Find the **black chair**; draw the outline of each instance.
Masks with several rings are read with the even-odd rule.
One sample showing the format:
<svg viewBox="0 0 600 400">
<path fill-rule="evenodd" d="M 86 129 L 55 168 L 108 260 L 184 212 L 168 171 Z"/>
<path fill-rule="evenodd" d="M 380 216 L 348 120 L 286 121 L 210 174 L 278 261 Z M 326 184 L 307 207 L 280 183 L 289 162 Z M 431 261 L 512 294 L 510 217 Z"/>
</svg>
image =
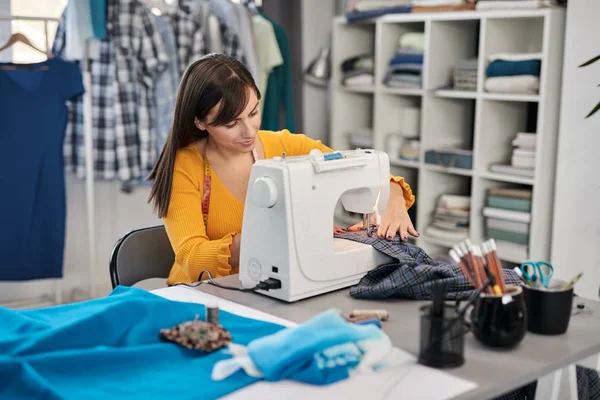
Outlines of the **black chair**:
<svg viewBox="0 0 600 400">
<path fill-rule="evenodd" d="M 151 278 L 167 278 L 175 259 L 175 255 L 165 229 L 162 225 L 130 231 L 118 240 L 113 249 L 110 261 L 110 276 L 113 289 L 118 285 L 131 286 L 143 280 Z"/>
</svg>

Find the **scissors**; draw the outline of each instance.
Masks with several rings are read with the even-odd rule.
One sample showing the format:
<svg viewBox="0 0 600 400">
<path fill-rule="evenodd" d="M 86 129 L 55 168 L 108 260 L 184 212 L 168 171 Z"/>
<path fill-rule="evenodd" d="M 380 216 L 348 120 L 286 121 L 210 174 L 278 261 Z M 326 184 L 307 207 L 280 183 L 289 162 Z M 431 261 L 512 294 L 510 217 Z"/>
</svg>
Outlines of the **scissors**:
<svg viewBox="0 0 600 400">
<path fill-rule="evenodd" d="M 536 285 L 538 279 L 545 288 L 548 288 L 551 279 L 554 271 L 553 266 L 549 263 L 541 261 L 535 262 L 530 261 L 523 263 L 520 267 L 524 277 L 533 284 Z"/>
</svg>

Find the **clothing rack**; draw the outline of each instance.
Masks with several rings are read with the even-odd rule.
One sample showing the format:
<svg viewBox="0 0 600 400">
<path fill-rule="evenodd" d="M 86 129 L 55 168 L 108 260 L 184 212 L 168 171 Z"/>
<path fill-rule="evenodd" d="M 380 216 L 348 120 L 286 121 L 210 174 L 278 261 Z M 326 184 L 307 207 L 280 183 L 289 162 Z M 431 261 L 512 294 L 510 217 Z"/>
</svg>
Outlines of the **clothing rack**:
<svg viewBox="0 0 600 400">
<path fill-rule="evenodd" d="M 86 151 L 86 193 L 87 215 L 88 229 L 89 265 L 89 294 L 90 298 L 95 298 L 95 278 L 94 280 L 96 257 L 95 220 L 94 209 L 94 186 L 92 134 L 92 114 L 91 71 L 89 61 L 89 41 L 86 41 L 85 56 L 83 60 L 83 82 L 85 90 L 83 104 L 84 102 L 84 143 Z M 59 18 L 22 16 L 10 15 L 12 16 L 0 16 L 0 21 L 10 21 L 14 20 L 25 21 L 36 21 L 44 23 L 45 40 L 46 50 L 50 53 L 50 43 L 48 31 L 48 22 L 59 23 Z M 54 299 L 56 304 L 62 304 L 62 296 L 60 280 L 56 280 Z"/>
</svg>

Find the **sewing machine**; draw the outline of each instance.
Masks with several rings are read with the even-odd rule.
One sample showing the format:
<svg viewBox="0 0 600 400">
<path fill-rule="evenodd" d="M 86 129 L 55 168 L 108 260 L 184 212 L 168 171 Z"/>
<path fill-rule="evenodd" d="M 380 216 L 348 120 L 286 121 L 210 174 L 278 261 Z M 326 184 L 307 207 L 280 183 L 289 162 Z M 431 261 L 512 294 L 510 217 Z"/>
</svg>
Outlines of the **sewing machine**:
<svg viewBox="0 0 600 400">
<path fill-rule="evenodd" d="M 325 154 L 314 149 L 308 156 L 280 157 L 257 161 L 252 168 L 246 199 L 241 240 L 239 276 L 243 287 L 252 288 L 270 278 L 281 283 L 281 289 L 256 290 L 262 294 L 290 302 L 354 285 L 370 270 L 392 260 L 369 245 L 333 237 L 333 215 L 339 201 L 347 211 L 371 215 L 378 200 L 378 210 L 384 210 L 389 197 L 390 174 L 389 159 L 386 153 L 372 150 L 351 150 Z"/>
</svg>

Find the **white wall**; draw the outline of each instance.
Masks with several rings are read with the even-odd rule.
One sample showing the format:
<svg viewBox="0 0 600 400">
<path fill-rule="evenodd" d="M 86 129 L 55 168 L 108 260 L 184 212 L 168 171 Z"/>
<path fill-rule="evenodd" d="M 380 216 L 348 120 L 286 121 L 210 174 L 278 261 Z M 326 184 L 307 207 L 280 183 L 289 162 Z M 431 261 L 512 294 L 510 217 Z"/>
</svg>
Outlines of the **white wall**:
<svg viewBox="0 0 600 400">
<path fill-rule="evenodd" d="M 0 21 L 0 46 L 4 45 L 5 41 L 10 37 L 11 33 L 11 21 Z M 4 16 L 11 15 L 11 0 L 0 0 L 0 16 Z M 12 57 L 12 52 L 10 47 L 0 53 L 0 62 L 7 62 L 11 61 Z"/>
<path fill-rule="evenodd" d="M 302 58 L 303 68 L 306 69 L 311 61 L 316 57 L 321 47 L 329 45 L 329 35 L 332 23 L 334 13 L 333 0 L 302 0 Z M 303 85 L 303 132 L 314 139 L 321 140 L 327 144 L 329 134 L 328 105 L 328 93 L 326 89 L 313 86 L 305 82 Z"/>
<path fill-rule="evenodd" d="M 600 100 L 600 62 L 584 68 L 577 68 L 580 64 L 600 53 L 600 46 L 598 40 L 591 39 L 600 37 L 600 27 L 596 18 L 600 13 L 600 0 L 577 0 L 569 2 L 566 29 L 563 84 L 555 202 L 552 261 L 557 276 L 567 279 L 580 272 L 585 273 L 576 287 L 576 292 L 584 297 L 598 298 L 600 283 L 600 113 L 586 120 L 585 116 Z"/>
<path fill-rule="evenodd" d="M 109 264 L 110 254 L 115 242 L 129 230 L 155 225 L 163 223 L 153 215 L 151 205 L 147 203 L 149 187 L 137 187 L 131 195 L 120 192 L 120 184 L 113 182 L 95 182 L 96 257 L 96 268 L 94 280 L 96 284 L 96 296 L 107 295 L 110 291 Z M 61 285 L 64 300 L 69 301 L 73 289 L 78 289 L 78 293 L 87 295 L 89 278 L 89 262 L 86 210 L 85 182 L 68 175 L 67 184 L 67 227 L 64 265 L 65 277 Z M 44 296 L 53 296 L 54 286 L 53 281 L 35 281 L 31 282 L 0 282 L 0 303 L 37 298 Z"/>
</svg>

